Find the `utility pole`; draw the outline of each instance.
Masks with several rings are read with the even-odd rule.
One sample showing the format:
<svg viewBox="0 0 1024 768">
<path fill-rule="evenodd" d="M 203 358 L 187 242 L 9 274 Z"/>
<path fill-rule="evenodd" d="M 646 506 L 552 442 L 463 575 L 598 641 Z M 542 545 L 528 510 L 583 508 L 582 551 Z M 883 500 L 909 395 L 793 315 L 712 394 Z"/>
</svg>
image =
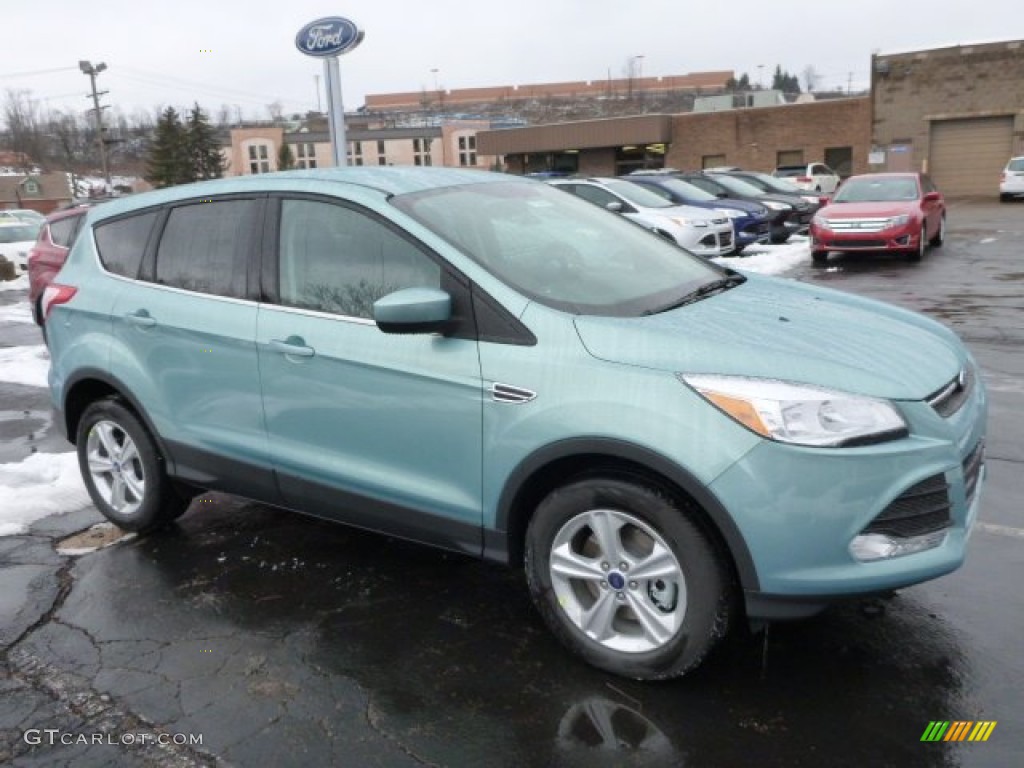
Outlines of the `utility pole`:
<svg viewBox="0 0 1024 768">
<path fill-rule="evenodd" d="M 108 91 L 97 92 L 96 83 L 96 76 L 107 68 L 105 63 L 101 62 L 94 66 L 88 60 L 79 60 L 79 69 L 90 77 L 91 83 L 91 97 L 93 101 L 97 133 L 97 142 L 100 154 L 101 164 L 104 178 L 109 191 L 112 187 L 107 157 L 106 146 L 102 116 L 102 111 L 106 106 L 100 107 L 99 97 L 108 93 Z"/>
</svg>

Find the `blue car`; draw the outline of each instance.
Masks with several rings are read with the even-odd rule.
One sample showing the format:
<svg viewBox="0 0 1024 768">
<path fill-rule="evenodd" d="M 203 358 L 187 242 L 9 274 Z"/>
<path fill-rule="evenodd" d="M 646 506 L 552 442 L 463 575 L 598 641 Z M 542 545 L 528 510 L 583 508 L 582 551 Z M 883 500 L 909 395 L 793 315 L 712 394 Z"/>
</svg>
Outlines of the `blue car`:
<svg viewBox="0 0 1024 768">
<path fill-rule="evenodd" d="M 668 679 L 696 667 L 735 624 L 805 616 L 840 598 L 886 591 L 942 576 L 962 565 L 984 478 L 986 393 L 975 361 L 950 329 L 920 315 L 841 292 L 719 268 L 618 215 L 536 180 L 456 169 L 361 167 L 261 174 L 170 188 L 118 200 L 90 210 L 75 245 L 41 302 L 52 354 L 49 382 L 57 422 L 76 446 L 84 482 L 96 507 L 119 528 L 146 533 L 174 523 L 207 488 L 520 567 L 538 611 L 566 647 L 600 669 L 635 679 Z"/>
<path fill-rule="evenodd" d="M 770 242 L 773 212 L 760 203 L 732 198 L 722 199 L 671 173 L 644 171 L 635 171 L 622 178 L 646 188 L 677 204 L 682 204 L 722 211 L 732 219 L 734 227 L 734 254 L 738 254 L 749 245 Z"/>
</svg>

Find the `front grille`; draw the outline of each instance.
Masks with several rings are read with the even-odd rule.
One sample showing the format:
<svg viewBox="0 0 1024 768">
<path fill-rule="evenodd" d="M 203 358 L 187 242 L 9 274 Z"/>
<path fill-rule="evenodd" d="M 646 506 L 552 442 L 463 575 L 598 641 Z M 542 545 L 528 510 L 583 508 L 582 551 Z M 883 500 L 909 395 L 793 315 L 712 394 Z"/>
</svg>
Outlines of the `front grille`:
<svg viewBox="0 0 1024 768">
<path fill-rule="evenodd" d="M 830 247 L 837 249 L 876 248 L 886 247 L 886 240 L 879 240 L 857 239 L 856 240 L 839 238 L 834 240 L 830 243 Z"/>
<path fill-rule="evenodd" d="M 951 525 L 950 504 L 947 484 L 943 474 L 936 474 L 916 484 L 905 491 L 891 503 L 864 529 L 863 533 L 878 533 L 900 538 L 910 538 L 942 530 Z"/>
<path fill-rule="evenodd" d="M 927 398 L 928 403 L 941 417 L 948 418 L 957 412 L 967 400 L 972 390 L 974 382 L 974 372 L 968 367 L 962 370 L 954 379 L 937 392 Z"/>
<path fill-rule="evenodd" d="M 972 503 L 976 490 L 982 467 L 984 463 L 984 442 L 979 442 L 968 456 L 963 462 L 963 468 L 965 487 L 966 504 L 969 508 Z"/>
<path fill-rule="evenodd" d="M 826 219 L 829 230 L 838 231 L 878 232 L 887 229 L 890 225 L 890 218 L 867 218 L 865 219 Z"/>
<path fill-rule="evenodd" d="M 720 242 L 723 247 L 728 247 L 732 245 L 733 239 L 732 232 L 724 232 L 720 234 Z"/>
</svg>

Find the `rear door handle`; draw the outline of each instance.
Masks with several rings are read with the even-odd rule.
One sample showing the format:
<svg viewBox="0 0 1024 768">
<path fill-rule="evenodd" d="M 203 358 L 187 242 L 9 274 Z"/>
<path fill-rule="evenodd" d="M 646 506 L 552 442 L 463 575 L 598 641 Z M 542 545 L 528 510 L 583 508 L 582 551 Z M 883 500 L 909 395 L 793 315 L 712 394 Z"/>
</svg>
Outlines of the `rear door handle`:
<svg viewBox="0 0 1024 768">
<path fill-rule="evenodd" d="M 140 309 L 124 315 L 124 319 L 129 323 L 138 327 L 147 328 L 155 326 L 157 323 L 156 319 L 149 315 L 148 311 L 144 309 Z"/>
<path fill-rule="evenodd" d="M 275 339 L 270 340 L 268 345 L 270 349 L 276 352 L 290 356 L 305 357 L 313 357 L 315 353 L 315 348 L 305 345 L 302 339 L 294 336 L 282 341 Z"/>
</svg>

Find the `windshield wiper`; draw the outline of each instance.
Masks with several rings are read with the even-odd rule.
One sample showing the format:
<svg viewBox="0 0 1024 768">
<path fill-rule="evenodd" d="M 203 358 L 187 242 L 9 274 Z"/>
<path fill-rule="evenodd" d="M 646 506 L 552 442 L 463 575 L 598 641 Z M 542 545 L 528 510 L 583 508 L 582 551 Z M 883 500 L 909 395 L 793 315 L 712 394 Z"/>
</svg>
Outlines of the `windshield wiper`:
<svg viewBox="0 0 1024 768">
<path fill-rule="evenodd" d="M 732 273 L 725 277 L 705 284 L 667 305 L 644 312 L 644 316 L 658 314 L 685 306 L 696 302 L 714 294 L 722 292 L 745 282 L 747 278 L 737 273 Z"/>
</svg>

